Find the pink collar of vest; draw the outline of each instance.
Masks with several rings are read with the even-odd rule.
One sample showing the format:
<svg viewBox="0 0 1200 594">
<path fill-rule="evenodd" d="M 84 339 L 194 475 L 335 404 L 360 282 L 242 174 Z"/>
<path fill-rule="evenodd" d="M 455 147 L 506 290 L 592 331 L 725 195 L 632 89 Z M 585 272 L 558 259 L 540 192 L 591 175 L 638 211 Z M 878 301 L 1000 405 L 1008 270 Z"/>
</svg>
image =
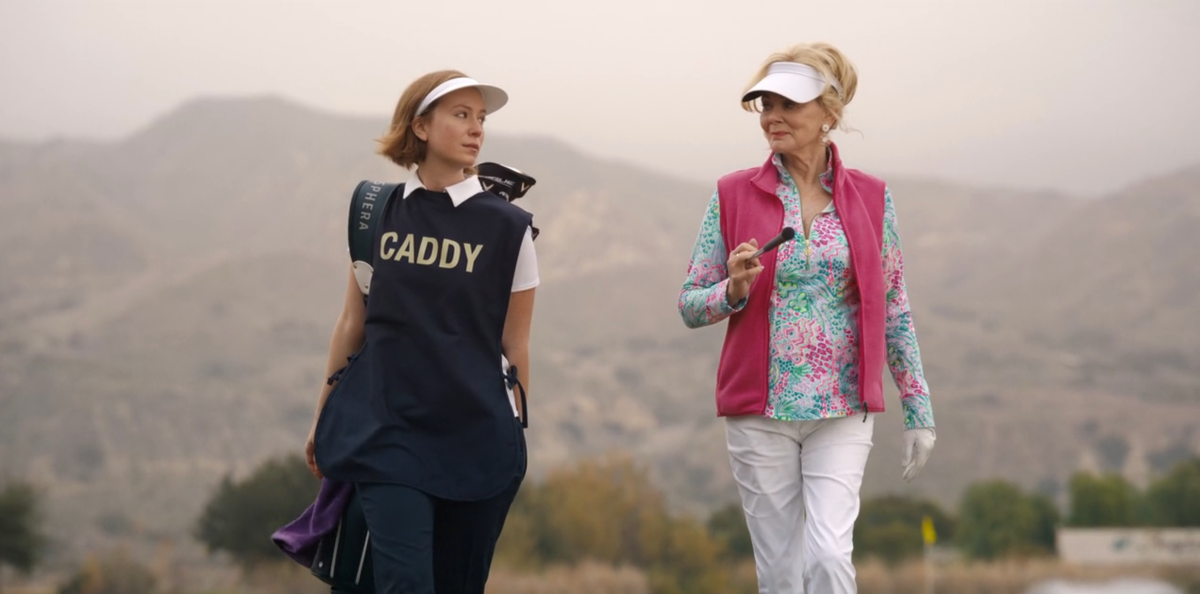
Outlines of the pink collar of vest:
<svg viewBox="0 0 1200 594">
<path fill-rule="evenodd" d="M 774 155 L 771 155 L 751 180 L 755 186 L 765 192 L 774 195 L 779 181 L 779 173 L 773 161 Z M 829 145 L 828 168 L 834 171 L 834 187 L 836 187 L 840 178 L 844 182 L 845 175 L 837 146 L 832 141 Z"/>
</svg>

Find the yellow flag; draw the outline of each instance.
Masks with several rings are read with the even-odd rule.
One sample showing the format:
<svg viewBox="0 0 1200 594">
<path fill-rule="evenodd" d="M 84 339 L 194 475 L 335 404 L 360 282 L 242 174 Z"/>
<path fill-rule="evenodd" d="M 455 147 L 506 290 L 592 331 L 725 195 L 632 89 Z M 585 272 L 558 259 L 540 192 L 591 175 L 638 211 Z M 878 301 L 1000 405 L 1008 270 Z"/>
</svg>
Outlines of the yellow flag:
<svg viewBox="0 0 1200 594">
<path fill-rule="evenodd" d="M 932 545 L 936 543 L 937 535 L 932 520 L 929 516 L 924 516 L 922 523 L 922 531 L 925 543 L 928 545 Z"/>
</svg>

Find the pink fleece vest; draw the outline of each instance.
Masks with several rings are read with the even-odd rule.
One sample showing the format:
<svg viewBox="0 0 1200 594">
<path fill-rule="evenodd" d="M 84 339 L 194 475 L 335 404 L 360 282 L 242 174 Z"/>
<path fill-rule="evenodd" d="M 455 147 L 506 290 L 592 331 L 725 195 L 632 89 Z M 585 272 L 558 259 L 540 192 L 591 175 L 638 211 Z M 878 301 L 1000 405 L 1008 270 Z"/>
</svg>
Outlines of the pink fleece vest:
<svg viewBox="0 0 1200 594">
<path fill-rule="evenodd" d="M 885 336 L 886 294 L 881 253 L 886 186 L 883 181 L 859 171 L 843 168 L 836 145 L 831 144 L 831 164 L 834 173 L 833 202 L 844 228 L 850 252 L 853 273 L 862 300 L 857 316 L 859 336 L 859 395 L 868 412 L 883 412 L 882 375 L 886 355 Z M 718 371 L 716 398 L 718 416 L 763 415 L 767 408 L 769 384 L 770 299 L 775 276 L 777 250 L 760 258 L 764 268 L 752 285 L 745 308 L 730 316 Z M 753 238 L 761 244 L 778 234 L 782 228 L 784 219 L 783 204 L 777 196 L 778 171 L 770 158 L 762 167 L 735 172 L 721 178 L 718 183 L 721 234 L 728 250 Z"/>
</svg>

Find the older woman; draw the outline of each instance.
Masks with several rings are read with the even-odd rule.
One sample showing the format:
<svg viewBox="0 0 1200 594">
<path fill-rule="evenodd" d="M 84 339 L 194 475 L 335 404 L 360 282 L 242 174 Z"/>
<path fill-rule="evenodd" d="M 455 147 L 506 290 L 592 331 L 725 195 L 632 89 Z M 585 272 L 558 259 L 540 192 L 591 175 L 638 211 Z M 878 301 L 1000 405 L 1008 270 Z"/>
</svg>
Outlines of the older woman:
<svg viewBox="0 0 1200 594">
<path fill-rule="evenodd" d="M 898 388 L 904 412 L 903 478 L 910 481 L 924 465 L 935 442 L 934 422 L 903 276 L 903 263 L 892 197 L 883 181 L 843 165 L 828 133 L 842 125 L 844 109 L 856 94 L 857 72 L 840 51 L 827 44 L 801 44 L 769 57 L 742 98 L 744 109 L 760 112 L 759 122 L 772 154 L 763 165 L 721 177 L 703 220 L 678 305 L 684 322 L 694 328 L 729 320 L 717 375 L 717 410 L 726 419 L 727 447 L 754 546 L 760 593 L 855 593 L 855 574 L 851 559 L 853 526 L 859 510 L 859 491 L 872 440 L 875 413 L 883 412 L 882 371 L 885 359 Z M 756 256 L 759 246 L 787 227 L 795 229 L 795 240 Z"/>
</svg>

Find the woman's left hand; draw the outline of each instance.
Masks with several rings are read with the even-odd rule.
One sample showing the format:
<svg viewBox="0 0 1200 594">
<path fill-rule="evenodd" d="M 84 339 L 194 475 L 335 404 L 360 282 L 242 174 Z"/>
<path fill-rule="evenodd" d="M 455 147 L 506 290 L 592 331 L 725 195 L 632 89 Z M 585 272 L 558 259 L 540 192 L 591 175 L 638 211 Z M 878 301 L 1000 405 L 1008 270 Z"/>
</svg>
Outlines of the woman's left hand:
<svg viewBox="0 0 1200 594">
<path fill-rule="evenodd" d="M 904 431 L 904 443 L 901 463 L 904 468 L 903 477 L 904 481 L 910 481 L 917 476 L 926 463 L 936 442 L 936 434 L 934 428 L 918 428 Z"/>
<path fill-rule="evenodd" d="M 315 457 L 315 437 L 316 425 L 315 421 L 306 440 L 305 449 L 305 453 L 306 463 L 311 473 L 319 479 L 323 479 L 323 475 L 318 466 Z"/>
</svg>

